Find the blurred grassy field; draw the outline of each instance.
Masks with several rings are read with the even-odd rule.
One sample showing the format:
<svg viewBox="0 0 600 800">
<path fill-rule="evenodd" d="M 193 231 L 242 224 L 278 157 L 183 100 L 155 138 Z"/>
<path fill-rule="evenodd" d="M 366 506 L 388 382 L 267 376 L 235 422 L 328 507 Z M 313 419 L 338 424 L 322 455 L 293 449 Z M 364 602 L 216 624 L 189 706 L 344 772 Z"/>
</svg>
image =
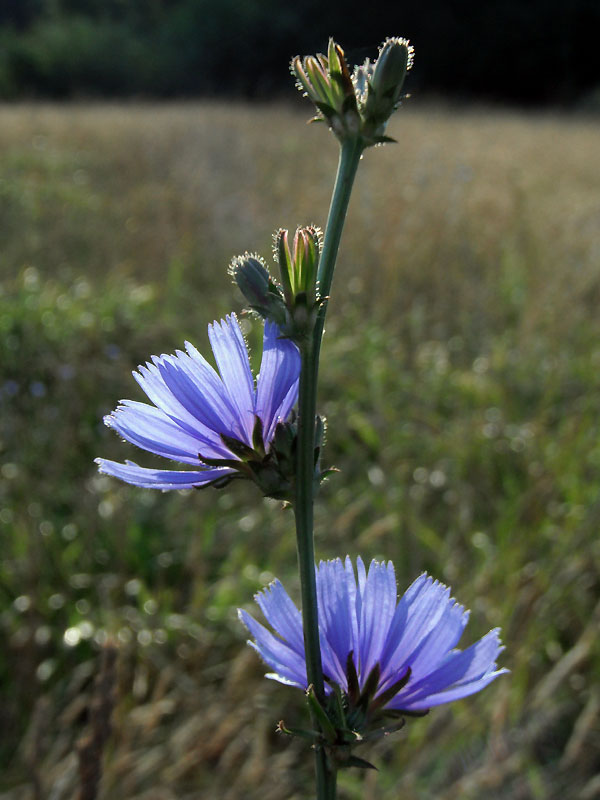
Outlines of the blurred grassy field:
<svg viewBox="0 0 600 800">
<path fill-rule="evenodd" d="M 187 337 L 207 352 L 206 323 L 242 304 L 225 271 L 230 257 L 246 250 L 269 254 L 273 229 L 325 220 L 338 149 L 324 129 L 304 126 L 309 109 L 215 105 L 3 107 L 0 131 L 0 376 L 2 481 L 0 485 L 0 798 L 6 800 L 72 799 L 78 782 L 75 743 L 85 732 L 99 649 L 109 640 L 119 644 L 118 696 L 100 796 L 113 800 L 272 799 L 309 797 L 312 761 L 301 745 L 274 734 L 275 721 L 301 724 L 302 694 L 262 679 L 263 667 L 248 647 L 234 610 L 275 574 L 297 591 L 292 516 L 244 485 L 187 494 L 145 492 L 96 474 L 93 457 L 136 458 L 100 421 L 121 397 L 142 397 L 129 372 L 152 353 L 173 352 Z M 449 584 L 472 612 L 464 644 L 499 624 L 507 647 L 500 660 L 513 671 L 480 694 L 412 722 L 396 737 L 361 753 L 381 767 L 378 774 L 343 773 L 340 800 L 600 798 L 599 578 L 600 460 L 600 169 L 597 124 L 579 119 L 416 108 L 400 113 L 389 131 L 401 144 L 367 152 L 359 174 L 337 272 L 324 347 L 320 407 L 330 421 L 325 462 L 341 469 L 322 489 L 317 510 L 317 553 L 322 557 L 348 554 L 394 559 L 402 589 L 424 568 Z M 247 337 L 256 345 L 259 326 L 246 320 Z"/>
</svg>

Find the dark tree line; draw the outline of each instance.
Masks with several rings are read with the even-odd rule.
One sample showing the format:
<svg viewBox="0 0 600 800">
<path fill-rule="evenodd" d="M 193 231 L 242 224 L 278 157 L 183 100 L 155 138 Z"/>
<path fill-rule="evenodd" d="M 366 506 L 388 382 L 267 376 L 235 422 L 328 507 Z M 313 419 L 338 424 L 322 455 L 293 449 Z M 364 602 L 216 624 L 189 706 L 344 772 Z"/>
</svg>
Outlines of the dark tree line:
<svg viewBox="0 0 600 800">
<path fill-rule="evenodd" d="M 285 67 L 292 55 L 324 50 L 329 34 L 343 44 L 350 60 L 356 62 L 375 55 L 378 43 L 390 33 L 409 37 L 418 51 L 409 89 L 418 93 L 529 104 L 558 103 L 571 106 L 600 87 L 600 50 L 595 42 L 600 24 L 600 2 L 593 0 L 418 0 L 383 6 L 380 0 L 367 3 L 350 0 L 298 0 L 294 3 L 281 0 L 0 0 L 0 95 L 5 97 L 136 96 L 148 97 L 233 95 L 261 96 L 290 89 Z"/>
</svg>

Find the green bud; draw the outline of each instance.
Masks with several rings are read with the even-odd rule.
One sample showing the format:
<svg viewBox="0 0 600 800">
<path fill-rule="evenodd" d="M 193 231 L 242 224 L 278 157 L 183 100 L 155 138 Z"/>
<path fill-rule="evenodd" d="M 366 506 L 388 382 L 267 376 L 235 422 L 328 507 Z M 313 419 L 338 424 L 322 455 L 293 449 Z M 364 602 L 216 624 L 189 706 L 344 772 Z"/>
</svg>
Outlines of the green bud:
<svg viewBox="0 0 600 800">
<path fill-rule="evenodd" d="M 330 38 L 327 56 L 319 54 L 302 58 L 298 56 L 293 59 L 290 66 L 292 74 L 296 77 L 298 87 L 315 105 L 318 111 L 314 121 L 325 121 L 340 140 L 356 136 L 360 126 L 355 88 L 342 49 L 334 40 Z"/>
<path fill-rule="evenodd" d="M 301 304 L 312 308 L 317 298 L 317 273 L 322 241 L 322 231 L 316 226 L 297 228 L 293 242 L 290 248 L 289 232 L 283 228 L 276 232 L 274 239 L 274 251 L 279 264 L 284 294 L 289 308 L 298 304 L 299 295 L 304 294 Z"/>
<path fill-rule="evenodd" d="M 242 256 L 235 257 L 231 263 L 229 271 L 234 281 L 244 296 L 252 306 L 264 305 L 267 301 L 269 292 L 270 278 L 269 272 L 260 257 L 246 253 Z"/>
<path fill-rule="evenodd" d="M 411 68 L 413 60 L 413 49 L 408 40 L 396 37 L 387 39 L 381 46 L 377 60 L 373 65 L 368 60 L 354 73 L 354 81 L 359 99 L 359 107 L 363 125 L 362 131 L 369 144 L 383 143 L 391 140 L 384 133 L 387 122 L 402 100 L 402 91 L 407 72 Z"/>
<path fill-rule="evenodd" d="M 229 269 L 230 274 L 249 304 L 251 310 L 263 317 L 276 323 L 281 327 L 286 324 L 287 318 L 285 305 L 279 288 L 270 276 L 269 272 L 260 256 L 246 253 L 233 259 Z"/>
<path fill-rule="evenodd" d="M 373 90 L 373 94 L 378 98 L 382 106 L 387 102 L 391 114 L 399 101 L 406 74 L 412 62 L 412 49 L 407 40 L 395 38 L 386 40 L 381 47 L 378 59 L 375 64 L 371 85 Z"/>
<path fill-rule="evenodd" d="M 287 229 L 279 229 L 274 235 L 274 256 L 279 265 L 281 281 L 284 295 L 288 307 L 293 307 L 295 294 L 293 276 L 294 272 L 293 265 L 292 256 L 289 245 L 289 235 Z"/>
</svg>

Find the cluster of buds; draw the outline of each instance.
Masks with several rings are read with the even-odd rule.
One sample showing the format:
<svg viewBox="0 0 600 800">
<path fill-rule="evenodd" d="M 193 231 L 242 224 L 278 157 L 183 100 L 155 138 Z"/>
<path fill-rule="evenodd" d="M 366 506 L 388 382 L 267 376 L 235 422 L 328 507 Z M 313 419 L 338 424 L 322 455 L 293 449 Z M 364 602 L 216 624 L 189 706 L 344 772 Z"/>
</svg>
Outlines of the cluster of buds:
<svg viewBox="0 0 600 800">
<path fill-rule="evenodd" d="M 258 315 L 277 324 L 283 335 L 300 345 L 311 333 L 321 302 L 318 292 L 317 275 L 322 242 L 322 231 L 314 226 L 298 228 L 291 243 L 288 230 L 279 229 L 274 236 L 274 258 L 279 264 L 281 284 L 277 283 L 271 275 L 263 259 L 255 254 L 246 254 L 234 258 L 230 266 L 230 274 L 249 304 L 249 308 Z"/>
<path fill-rule="evenodd" d="M 297 80 L 298 87 L 316 106 L 318 113 L 314 120 L 326 122 L 340 140 L 361 137 L 364 147 L 394 141 L 384 134 L 389 117 L 398 107 L 403 97 L 402 91 L 406 75 L 413 62 L 413 48 L 406 39 L 395 37 L 386 39 L 380 47 L 378 57 L 373 63 L 368 59 L 351 74 L 340 46 L 330 38 L 327 56 L 320 54 L 316 56 L 296 57 L 292 60 L 291 69 Z"/>
</svg>

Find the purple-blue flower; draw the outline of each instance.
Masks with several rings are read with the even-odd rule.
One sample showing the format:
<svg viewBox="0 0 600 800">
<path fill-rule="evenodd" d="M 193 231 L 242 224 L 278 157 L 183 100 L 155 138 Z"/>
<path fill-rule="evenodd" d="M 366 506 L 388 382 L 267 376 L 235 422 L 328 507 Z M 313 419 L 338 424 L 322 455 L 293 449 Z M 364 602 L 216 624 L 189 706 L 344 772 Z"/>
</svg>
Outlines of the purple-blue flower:
<svg viewBox="0 0 600 800">
<path fill-rule="evenodd" d="M 344 563 L 339 559 L 321 562 L 316 570 L 321 651 L 327 693 L 332 693 L 331 684 L 337 684 L 345 695 L 356 702 L 367 685 L 368 705 L 365 709 L 419 713 L 441 704 L 462 698 L 479 691 L 508 669 L 497 669 L 496 658 L 502 649 L 497 628 L 463 651 L 456 648 L 470 614 L 450 596 L 450 589 L 425 574 L 418 577 L 398 601 L 393 563 L 372 561 L 367 574 L 361 558 L 357 558 L 357 578 L 349 556 Z M 255 639 L 249 642 L 273 671 L 266 676 L 280 682 L 307 689 L 307 679 L 301 615 L 280 582 L 275 580 L 255 597 L 274 634 L 241 609 L 240 618 Z"/>
<path fill-rule="evenodd" d="M 261 367 L 255 383 L 251 370 L 247 348 L 235 314 L 230 314 L 227 318 L 208 326 L 209 339 L 219 372 L 215 370 L 189 341 L 185 343 L 186 352 L 178 351 L 173 355 L 154 356 L 133 375 L 153 405 L 125 399 L 104 421 L 126 440 L 149 452 L 193 467 L 185 470 L 156 469 L 139 466 L 132 462 L 120 463 L 104 459 L 95 459 L 101 472 L 138 486 L 165 490 L 189 488 L 222 483 L 234 475 L 255 476 L 248 463 L 261 465 L 269 461 L 271 444 L 278 424 L 287 420 L 297 399 L 300 358 L 298 348 L 291 341 L 279 338 L 278 327 L 269 321 L 265 324 Z"/>
</svg>

